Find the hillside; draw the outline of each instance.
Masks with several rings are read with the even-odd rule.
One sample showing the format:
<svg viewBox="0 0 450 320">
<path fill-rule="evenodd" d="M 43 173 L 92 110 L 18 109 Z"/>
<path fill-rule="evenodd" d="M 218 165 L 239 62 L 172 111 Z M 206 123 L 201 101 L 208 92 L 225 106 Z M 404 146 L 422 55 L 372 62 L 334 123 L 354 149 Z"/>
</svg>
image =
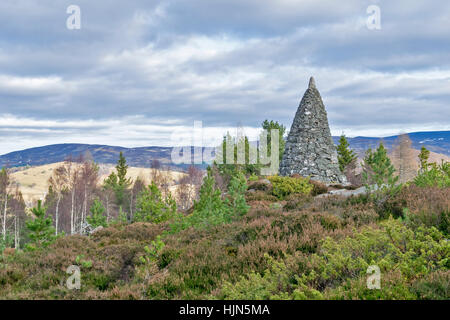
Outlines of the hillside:
<svg viewBox="0 0 450 320">
<path fill-rule="evenodd" d="M 18 184 L 19 188 L 23 195 L 25 202 L 29 205 L 34 201 L 43 198 L 48 190 L 48 181 L 54 169 L 61 165 L 62 162 L 55 163 L 32 167 L 18 168 L 11 174 L 11 180 Z M 126 175 L 134 181 L 139 177 L 143 179 L 146 183 L 150 183 L 150 173 L 151 169 L 138 167 L 129 167 Z M 99 181 L 100 183 L 114 170 L 114 165 L 108 164 L 99 164 Z M 178 171 L 168 171 L 173 180 L 173 184 L 184 174 Z"/>
<path fill-rule="evenodd" d="M 122 151 L 129 165 L 135 167 L 149 168 L 154 160 L 158 160 L 163 167 L 168 167 L 175 170 L 180 170 L 187 167 L 185 164 L 178 165 L 171 162 L 171 156 L 172 148 L 166 147 L 151 147 L 129 148 L 115 146 L 99 145 L 77 144 L 58 144 L 33 148 L 13 152 L 0 156 L 0 166 L 16 167 L 23 166 L 36 166 L 65 161 L 69 157 L 75 158 L 89 154 L 96 163 L 115 164 L 119 156 Z"/>
<path fill-rule="evenodd" d="M 224 220 L 212 215 L 197 215 L 195 220 L 184 215 L 183 221 L 191 223 L 189 228 L 176 228 L 178 220 L 159 223 L 136 222 L 132 223 L 113 223 L 108 227 L 87 236 L 76 235 L 61 237 L 45 248 L 22 252 L 7 248 L 0 258 L 0 299 L 157 299 L 228 299 L 251 300 L 280 299 L 338 299 L 390 299 L 394 300 L 415 299 L 449 299 L 449 225 L 446 219 L 450 196 L 450 189 L 424 188 L 409 186 L 387 202 L 387 206 L 380 207 L 363 196 L 348 199 L 340 197 L 324 198 L 312 197 L 305 194 L 293 194 L 282 200 L 274 196 L 270 189 L 246 192 L 245 197 L 251 208 Z M 381 267 L 381 285 L 378 291 L 367 287 L 367 269 L 370 264 Z M 67 284 L 70 275 L 65 272 L 69 266 L 76 266 L 81 271 L 80 290 L 72 290 Z M 400 203 L 409 209 L 407 219 L 402 219 L 398 212 L 403 208 Z M 388 217 L 389 210 L 393 212 L 394 219 Z"/>
<path fill-rule="evenodd" d="M 412 147 L 419 150 L 423 145 L 429 150 L 439 154 L 443 154 L 450 157 L 450 131 L 433 131 L 431 132 L 419 132 L 407 133 L 412 142 Z M 349 143 L 351 148 L 355 150 L 359 155 L 363 155 L 368 148 L 375 148 L 381 140 L 389 150 L 398 141 L 398 135 L 380 138 L 370 137 L 358 137 L 348 138 Z M 336 145 L 338 143 L 339 137 L 332 137 Z"/>
<path fill-rule="evenodd" d="M 117 160 L 119 153 L 123 152 L 130 166 L 137 167 L 150 167 L 153 160 L 159 160 L 163 166 L 167 166 L 174 170 L 180 170 L 185 169 L 188 165 L 176 165 L 171 162 L 171 154 L 172 148 L 168 147 L 150 147 L 128 148 L 115 146 L 99 145 L 77 144 L 56 144 L 12 152 L 4 155 L 0 155 L 0 166 L 16 167 L 25 166 L 37 166 L 54 163 L 61 162 L 71 155 L 74 159 L 89 152 L 96 163 L 115 164 Z M 417 132 L 409 134 L 415 149 L 420 149 L 422 145 L 435 153 L 450 156 L 450 131 L 436 131 L 434 132 Z M 389 149 L 396 141 L 398 136 L 384 137 L 386 138 L 361 137 L 348 138 L 351 147 L 361 156 L 367 148 L 375 146 L 382 140 Z M 335 143 L 337 144 L 339 137 L 333 137 Z M 201 166 L 205 168 L 206 164 Z"/>
</svg>

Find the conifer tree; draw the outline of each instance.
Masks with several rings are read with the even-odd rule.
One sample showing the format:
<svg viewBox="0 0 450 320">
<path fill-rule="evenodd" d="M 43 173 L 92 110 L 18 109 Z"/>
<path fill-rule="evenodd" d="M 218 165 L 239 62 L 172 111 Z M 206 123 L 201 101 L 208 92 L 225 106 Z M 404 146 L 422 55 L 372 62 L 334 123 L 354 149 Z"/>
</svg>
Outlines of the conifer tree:
<svg viewBox="0 0 450 320">
<path fill-rule="evenodd" d="M 120 152 L 119 159 L 116 166 L 118 185 L 127 188 L 131 185 L 131 180 L 130 178 L 126 178 L 127 171 L 128 169 L 128 165 L 126 164 L 126 160 L 124 156 L 123 157 L 123 152 Z"/>
<path fill-rule="evenodd" d="M 421 151 L 418 156 L 420 163 L 420 172 L 422 172 L 427 171 L 428 167 L 428 161 L 430 153 L 430 151 L 425 148 L 427 147 L 423 146 L 421 147 Z"/>
<path fill-rule="evenodd" d="M 126 178 L 128 168 L 125 157 L 124 157 L 122 152 L 120 152 L 119 159 L 116 166 L 116 173 L 112 172 L 105 182 L 107 187 L 112 187 L 115 193 L 117 205 L 123 207 L 128 208 L 127 203 L 127 196 L 128 196 L 127 192 L 132 183 L 130 178 Z"/>
<path fill-rule="evenodd" d="M 100 226 L 105 227 L 107 226 L 107 217 L 104 215 L 105 209 L 102 203 L 97 199 L 96 198 L 90 208 L 91 215 L 86 218 L 88 222 L 92 227 L 96 228 Z"/>
<path fill-rule="evenodd" d="M 228 196 L 224 202 L 229 206 L 231 215 L 236 216 L 245 215 L 250 207 L 246 204 L 245 195 L 247 188 L 246 180 L 244 175 L 241 173 L 231 179 L 230 184 L 228 188 Z"/>
<path fill-rule="evenodd" d="M 267 142 L 268 154 L 271 154 L 271 133 L 270 133 L 272 129 L 278 129 L 279 131 L 279 159 L 281 162 L 285 148 L 285 142 L 284 138 L 283 138 L 286 131 L 286 127 L 278 122 L 273 120 L 269 121 L 266 119 L 262 124 L 262 128 L 266 130 L 267 130 Z"/>
<path fill-rule="evenodd" d="M 353 161 L 357 159 L 357 157 L 353 150 L 352 151 L 349 147 L 349 143 L 344 134 L 343 133 L 340 137 L 338 147 L 337 145 L 337 150 L 339 166 L 341 172 L 344 173 L 347 166 L 348 165 Z"/>
<path fill-rule="evenodd" d="M 152 181 L 150 185 L 142 190 L 137 198 L 136 210 L 134 218 L 134 221 L 143 221 L 147 222 L 158 223 L 163 222 L 175 217 L 176 213 L 176 203 L 169 192 L 168 196 L 164 199 L 161 192 L 158 188 L 156 184 Z"/>
<path fill-rule="evenodd" d="M 207 215 L 205 216 L 214 215 L 218 217 L 225 215 L 227 210 L 225 205 L 221 198 L 221 194 L 220 190 L 215 187 L 215 180 L 210 169 L 208 173 L 204 179 L 200 191 L 199 200 L 194 203 L 194 212 L 200 216 Z"/>
<path fill-rule="evenodd" d="M 366 153 L 363 164 L 363 179 L 367 187 L 369 188 L 369 185 L 375 185 L 377 190 L 383 189 L 390 190 L 394 187 L 397 182 L 399 178 L 398 176 L 394 177 L 395 169 L 387 155 L 387 151 L 382 143 L 380 143 L 377 149 L 373 151 L 369 148 Z"/>
<path fill-rule="evenodd" d="M 53 222 L 51 217 L 46 217 L 46 208 L 42 206 L 42 202 L 43 201 L 39 200 L 37 206 L 31 209 L 31 211 L 35 217 L 35 219 L 31 219 L 26 221 L 26 226 L 29 231 L 29 237 L 31 241 L 31 244 L 27 244 L 27 249 L 34 249 L 38 247 L 45 247 L 47 246 L 56 239 L 55 230 L 53 226 Z"/>
</svg>

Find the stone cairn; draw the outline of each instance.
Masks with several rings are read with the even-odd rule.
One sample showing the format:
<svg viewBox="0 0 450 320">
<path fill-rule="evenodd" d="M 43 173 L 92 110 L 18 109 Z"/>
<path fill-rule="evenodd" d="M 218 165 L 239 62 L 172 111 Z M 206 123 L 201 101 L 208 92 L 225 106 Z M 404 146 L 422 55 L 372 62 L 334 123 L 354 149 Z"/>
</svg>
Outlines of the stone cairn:
<svg viewBox="0 0 450 320">
<path fill-rule="evenodd" d="M 281 176 L 288 176 L 294 174 L 298 174 L 305 177 L 310 176 L 312 180 L 320 181 L 326 183 L 336 183 L 347 184 L 345 176 L 340 171 L 338 163 L 336 148 L 332 139 L 329 127 L 326 110 L 320 94 L 315 85 L 314 77 L 311 77 L 308 88 L 305 93 L 301 101 L 289 133 L 279 171 Z"/>
</svg>

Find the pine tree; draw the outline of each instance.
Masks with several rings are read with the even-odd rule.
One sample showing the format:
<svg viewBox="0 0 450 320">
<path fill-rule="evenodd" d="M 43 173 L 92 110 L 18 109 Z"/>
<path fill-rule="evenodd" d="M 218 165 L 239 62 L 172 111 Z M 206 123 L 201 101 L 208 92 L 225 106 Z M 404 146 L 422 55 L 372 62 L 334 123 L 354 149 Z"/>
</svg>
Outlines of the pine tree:
<svg viewBox="0 0 450 320">
<path fill-rule="evenodd" d="M 230 184 L 228 188 L 228 196 L 225 202 L 229 207 L 232 215 L 237 216 L 245 215 L 250 207 L 246 204 L 245 195 L 246 189 L 247 191 L 247 186 L 245 176 L 241 173 L 231 179 Z"/>
<path fill-rule="evenodd" d="M 429 164 L 428 166 L 428 161 L 430 153 L 431 152 L 424 147 L 426 146 L 422 146 L 421 149 L 421 151 L 418 156 L 420 163 L 420 172 L 424 172 L 427 171 Z"/>
<path fill-rule="evenodd" d="M 338 159 L 340 171 L 343 173 L 345 172 L 345 168 L 353 161 L 357 159 L 357 157 L 353 150 L 352 151 L 349 147 L 349 143 L 344 134 L 343 133 L 340 137 L 338 146 L 337 147 Z"/>
<path fill-rule="evenodd" d="M 285 142 L 284 138 L 283 138 L 286 131 L 286 127 L 284 125 L 280 124 L 276 121 L 270 120 L 272 121 L 268 121 L 267 118 L 262 124 L 262 128 L 266 130 L 267 132 L 267 142 L 268 154 L 271 154 L 271 130 L 274 129 L 278 129 L 279 131 L 279 159 L 281 162 L 285 148 Z"/>
<path fill-rule="evenodd" d="M 175 217 L 176 213 L 176 203 L 169 192 L 167 198 L 163 199 L 161 191 L 158 188 L 156 184 L 153 181 L 148 187 L 141 191 L 136 201 L 136 210 L 134 218 L 134 221 L 143 221 L 147 222 L 158 223 L 163 222 Z"/>
<path fill-rule="evenodd" d="M 34 249 L 38 247 L 46 247 L 56 239 L 55 230 L 53 226 L 53 222 L 51 217 L 46 217 L 46 208 L 42 206 L 42 202 L 43 201 L 39 200 L 37 206 L 31 209 L 32 212 L 36 219 L 31 219 L 26 221 L 26 226 L 29 231 L 29 237 L 31 241 L 31 244 L 27 244 L 27 249 Z"/>
<path fill-rule="evenodd" d="M 126 178 L 127 171 L 128 169 L 128 165 L 126 164 L 126 160 L 124 156 L 123 157 L 123 152 L 120 152 L 119 159 L 116 166 L 117 175 L 118 181 L 118 185 L 127 188 L 131 185 L 131 180 L 130 178 Z"/>
<path fill-rule="evenodd" d="M 128 208 L 127 203 L 127 199 L 128 195 L 127 192 L 132 183 L 130 178 L 126 178 L 128 168 L 125 157 L 124 157 L 122 152 L 120 152 L 119 159 L 116 166 L 116 174 L 110 175 L 108 183 L 114 184 L 114 189 L 116 197 L 117 205 Z"/>
<path fill-rule="evenodd" d="M 104 215 L 105 209 L 102 203 L 97 199 L 96 198 L 90 208 L 91 216 L 88 216 L 87 219 L 88 223 L 94 228 L 96 228 L 100 226 L 105 227 L 107 226 L 107 217 Z"/>
<path fill-rule="evenodd" d="M 377 190 L 384 189 L 388 190 L 392 190 L 400 177 L 394 177 L 395 169 L 387 155 L 387 151 L 381 142 L 379 146 L 374 152 L 369 148 L 366 153 L 363 164 L 363 179 L 365 183 L 367 188 L 369 188 L 369 185 L 375 185 Z"/>
<path fill-rule="evenodd" d="M 210 169 L 208 173 L 204 179 L 199 194 L 199 200 L 194 203 L 194 213 L 200 216 L 222 216 L 226 213 L 227 209 L 221 197 L 221 191 L 215 187 L 215 180 Z"/>
<path fill-rule="evenodd" d="M 115 189 L 116 185 L 117 187 L 118 181 L 117 176 L 115 172 L 112 172 L 104 181 L 104 188 L 108 188 Z"/>
</svg>

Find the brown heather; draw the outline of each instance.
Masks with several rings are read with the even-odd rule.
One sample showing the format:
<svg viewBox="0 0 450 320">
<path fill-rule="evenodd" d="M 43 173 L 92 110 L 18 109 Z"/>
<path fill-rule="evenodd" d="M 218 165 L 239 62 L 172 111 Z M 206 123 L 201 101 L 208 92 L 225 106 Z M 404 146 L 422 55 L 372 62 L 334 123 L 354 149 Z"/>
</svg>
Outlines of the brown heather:
<svg viewBox="0 0 450 320">
<path fill-rule="evenodd" d="M 315 262 L 311 254 L 320 252 L 323 239 L 327 237 L 338 240 L 349 236 L 366 226 L 377 228 L 378 215 L 371 204 L 363 198 L 347 199 L 337 197 L 321 198 L 307 198 L 303 195 L 292 195 L 283 201 L 275 199 L 268 192 L 258 191 L 246 195 L 251 208 L 248 213 L 229 224 L 221 225 L 204 230 L 187 229 L 176 234 L 168 234 L 162 237 L 165 246 L 154 264 L 143 265 L 139 258 L 144 254 L 144 246 L 149 245 L 157 236 L 168 230 L 167 224 L 136 223 L 129 225 L 117 224 L 99 231 L 90 236 L 67 236 L 59 239 L 47 249 L 30 252 L 9 252 L 0 257 L 0 298 L 5 299 L 213 299 L 220 296 L 220 291 L 224 281 L 235 283 L 240 277 L 253 271 L 262 274 L 269 266 L 265 253 L 276 259 L 286 259 L 286 264 L 296 275 L 315 268 Z M 449 200 L 449 189 L 442 189 L 408 187 L 392 203 L 400 208 L 407 205 L 413 215 L 423 212 L 448 212 Z M 64 284 L 68 276 L 65 271 L 72 263 L 80 265 L 82 276 L 82 290 L 68 290 Z M 332 279 L 319 281 L 314 285 L 323 292 L 325 297 L 336 298 L 345 298 L 345 293 L 334 287 L 337 283 Z M 434 291 L 427 292 L 429 286 L 448 278 L 448 272 L 432 274 L 416 283 L 418 290 L 431 297 Z M 352 282 L 356 290 L 364 284 L 365 279 L 353 278 Z M 392 273 L 383 281 L 398 281 L 398 274 Z M 402 294 L 393 292 L 391 298 L 400 298 Z M 274 203 L 280 204 L 283 209 L 273 207 Z"/>
</svg>

